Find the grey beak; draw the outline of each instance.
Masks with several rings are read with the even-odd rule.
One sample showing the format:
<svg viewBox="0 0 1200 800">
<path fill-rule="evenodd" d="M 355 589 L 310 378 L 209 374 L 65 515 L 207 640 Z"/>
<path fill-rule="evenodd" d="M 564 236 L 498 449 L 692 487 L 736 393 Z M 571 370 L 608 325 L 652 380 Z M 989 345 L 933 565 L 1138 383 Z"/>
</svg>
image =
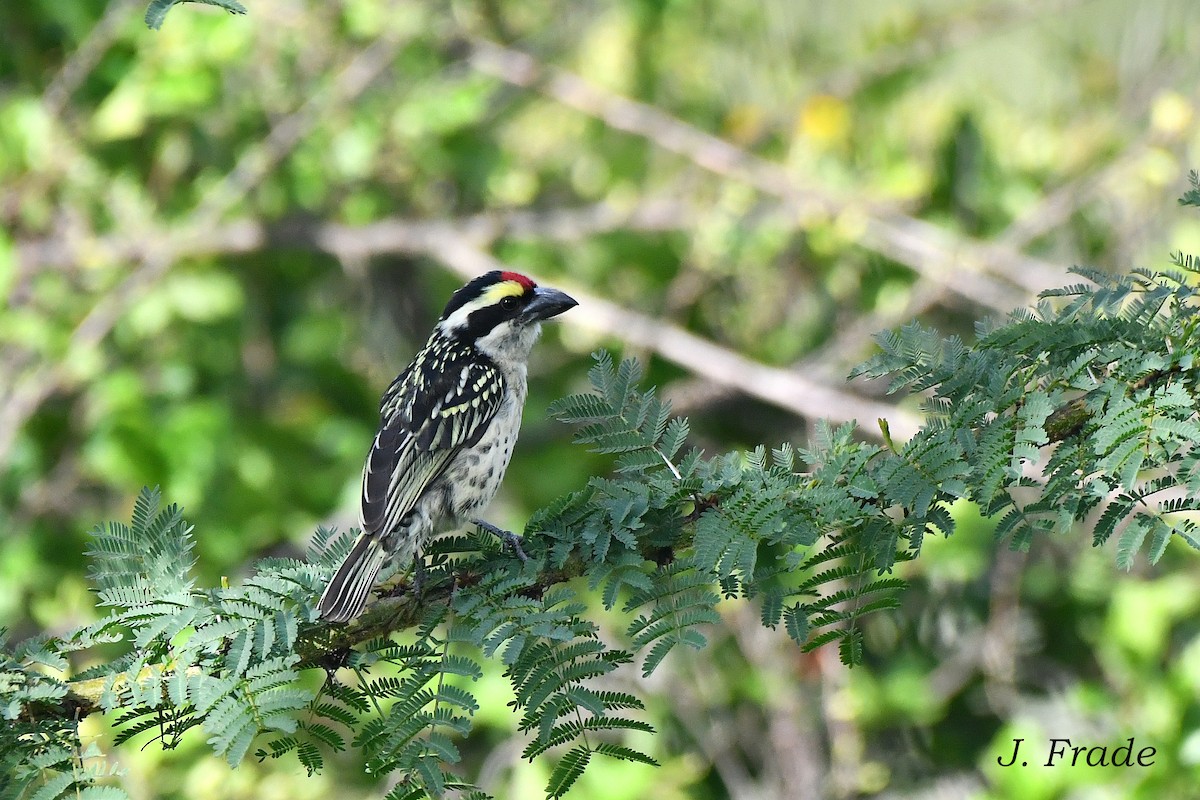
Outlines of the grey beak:
<svg viewBox="0 0 1200 800">
<path fill-rule="evenodd" d="M 525 307 L 522 316 L 530 320 L 545 320 L 558 315 L 577 305 L 577 301 L 565 293 L 556 289 L 544 287 L 536 287 L 534 291 L 534 297 Z"/>
</svg>

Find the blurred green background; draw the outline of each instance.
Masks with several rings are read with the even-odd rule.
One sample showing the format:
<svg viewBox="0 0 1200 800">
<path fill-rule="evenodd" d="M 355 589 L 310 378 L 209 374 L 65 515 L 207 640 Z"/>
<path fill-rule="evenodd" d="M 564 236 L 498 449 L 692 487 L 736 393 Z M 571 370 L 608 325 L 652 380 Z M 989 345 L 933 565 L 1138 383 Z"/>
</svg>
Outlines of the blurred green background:
<svg viewBox="0 0 1200 800">
<path fill-rule="evenodd" d="M 91 525 L 128 514 L 140 486 L 154 483 L 195 522 L 203 580 L 236 579 L 258 556 L 300 553 L 316 524 L 354 525 L 358 475 L 383 388 L 420 345 L 451 290 L 497 260 L 590 299 L 550 328 L 534 357 L 524 434 L 492 519 L 518 528 L 531 510 L 609 468 L 544 417 L 550 400 L 581 387 L 596 346 L 641 358 L 708 452 L 805 439 L 813 418 L 888 418 L 901 430 L 915 408 L 842 378 L 871 349 L 870 333 L 917 317 L 950 332 L 1027 303 L 1078 263 L 1117 271 L 1166 264 L 1169 250 L 1200 251 L 1200 219 L 1175 207 L 1187 169 L 1200 165 L 1200 6 L 1190 0 L 936 0 L 904 2 L 802 0 L 538 1 L 249 0 L 246 18 L 196 4 L 177 7 L 157 34 L 143 27 L 144 1 L 28 0 L 0 4 L 0 411 L 0 620 L 16 637 L 65 630 L 94 617 L 82 554 Z M 1086 531 L 1014 554 L 992 540 L 990 524 L 964 503 L 953 539 L 928 539 L 900 612 L 871 620 L 865 667 L 846 671 L 832 651 L 806 655 L 754 622 L 755 608 L 730 601 L 706 651 L 677 653 L 648 681 L 625 669 L 622 687 L 645 697 L 660 735 L 638 746 L 663 761 L 662 768 L 595 762 L 571 796 L 583 798 L 1147 798 L 1200 796 L 1200 572 L 1194 555 L 1173 544 L 1158 567 L 1117 574 L 1111 549 L 1092 551 Z M 136 798 L 367 798 L 382 793 L 347 755 L 311 780 L 293 763 L 248 763 L 231 773 L 196 734 L 174 753 L 128 746 L 115 753 Z M 540 797 L 547 767 L 522 762 L 506 683 L 494 664 L 477 691 L 483 704 L 462 770 L 500 798 Z M 1131 737 L 1158 750 L 1152 768 L 998 768 L 1019 736 L 1040 756 L 1049 736 L 1114 747 Z M 105 725 L 91 719 L 83 730 L 105 747 Z"/>
</svg>

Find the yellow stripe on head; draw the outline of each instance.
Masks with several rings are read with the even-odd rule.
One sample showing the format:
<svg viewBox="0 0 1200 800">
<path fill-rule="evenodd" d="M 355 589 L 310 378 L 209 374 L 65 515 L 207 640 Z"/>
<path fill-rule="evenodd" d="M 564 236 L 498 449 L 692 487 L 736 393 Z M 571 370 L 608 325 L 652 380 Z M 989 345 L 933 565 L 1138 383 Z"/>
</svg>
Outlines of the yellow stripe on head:
<svg viewBox="0 0 1200 800">
<path fill-rule="evenodd" d="M 443 331 L 464 330 L 472 314 L 483 309 L 502 307 L 506 304 L 513 307 L 504 311 L 511 311 L 517 307 L 509 298 L 521 298 L 532 294 L 536 286 L 532 280 L 522 274 L 510 271 L 493 271 L 474 278 L 452 296 L 443 313 L 439 326 Z"/>
<path fill-rule="evenodd" d="M 505 280 L 495 284 L 487 289 L 483 294 L 481 298 L 480 306 L 496 304 L 505 297 L 512 296 L 520 296 L 525 293 L 526 287 L 516 280 Z"/>
</svg>

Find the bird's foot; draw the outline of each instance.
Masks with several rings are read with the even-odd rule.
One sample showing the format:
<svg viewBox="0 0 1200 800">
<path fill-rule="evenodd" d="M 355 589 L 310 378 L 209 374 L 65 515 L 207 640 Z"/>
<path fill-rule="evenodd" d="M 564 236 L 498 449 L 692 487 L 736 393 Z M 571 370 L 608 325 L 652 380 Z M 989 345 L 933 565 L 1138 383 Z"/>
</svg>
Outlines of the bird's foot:
<svg viewBox="0 0 1200 800">
<path fill-rule="evenodd" d="M 470 521 L 479 528 L 488 532 L 499 538 L 503 545 L 512 550 L 523 563 L 528 561 L 528 557 L 521 545 L 522 537 L 512 532 L 500 528 L 482 519 L 475 519 Z"/>
<path fill-rule="evenodd" d="M 417 555 L 414 559 L 411 581 L 412 593 L 419 602 L 424 596 L 428 574 L 423 557 Z"/>
</svg>

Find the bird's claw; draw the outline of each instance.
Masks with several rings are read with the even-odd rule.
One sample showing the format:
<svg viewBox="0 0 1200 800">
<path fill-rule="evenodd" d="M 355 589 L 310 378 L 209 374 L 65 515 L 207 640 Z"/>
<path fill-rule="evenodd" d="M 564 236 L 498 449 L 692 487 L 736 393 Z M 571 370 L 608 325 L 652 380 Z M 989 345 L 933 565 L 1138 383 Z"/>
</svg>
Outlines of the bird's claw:
<svg viewBox="0 0 1200 800">
<path fill-rule="evenodd" d="M 472 523 L 481 529 L 486 531 L 499 538 L 503 545 L 512 550 L 523 563 L 529 560 L 521 545 L 522 537 L 512 532 L 500 528 L 484 520 L 478 519 L 473 519 Z"/>
<path fill-rule="evenodd" d="M 426 586 L 427 572 L 423 558 L 419 556 L 414 559 L 414 566 L 411 578 L 411 585 L 414 597 L 419 601 L 423 599 Z"/>
</svg>

